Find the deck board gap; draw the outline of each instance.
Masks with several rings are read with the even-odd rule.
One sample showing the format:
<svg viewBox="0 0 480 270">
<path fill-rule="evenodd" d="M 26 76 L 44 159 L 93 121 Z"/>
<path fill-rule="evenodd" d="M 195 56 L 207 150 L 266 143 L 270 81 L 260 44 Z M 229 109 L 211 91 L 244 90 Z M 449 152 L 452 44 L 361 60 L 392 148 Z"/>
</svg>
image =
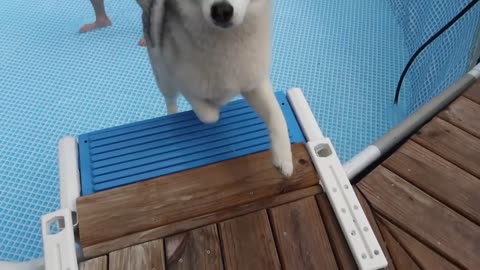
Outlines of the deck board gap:
<svg viewBox="0 0 480 270">
<path fill-rule="evenodd" d="M 439 118 L 449 123 L 471 135 L 479 139 L 480 141 L 480 117 L 478 113 L 480 110 L 480 105 L 473 101 L 465 97 L 460 96 L 446 108 L 438 114 Z"/>
<path fill-rule="evenodd" d="M 421 262 L 418 261 L 404 244 L 398 238 L 389 228 L 389 227 L 381 220 L 386 218 L 376 211 L 374 211 L 374 215 L 377 217 L 375 217 L 378 223 L 382 224 L 382 225 L 399 245 L 400 247 L 404 249 L 407 254 L 415 263 L 420 269 L 425 270 L 429 270 L 422 267 Z M 425 245 L 425 243 L 421 242 L 419 239 L 415 238 L 416 240 Z"/>
<path fill-rule="evenodd" d="M 285 269 L 284 264 L 284 259 L 282 255 L 279 251 L 279 241 L 278 236 L 275 230 L 275 222 L 273 218 L 272 217 L 271 208 L 268 208 L 266 209 L 268 222 L 269 223 L 270 229 L 272 232 L 275 248 L 277 252 L 279 260 L 280 268 L 283 270 Z"/>
<path fill-rule="evenodd" d="M 224 270 L 228 269 L 226 267 L 225 259 L 224 244 L 224 243 L 222 235 L 220 232 L 219 223 L 215 223 L 215 225 L 219 239 L 220 250 L 222 266 Z"/>
<path fill-rule="evenodd" d="M 409 270 L 413 267 L 419 270 L 428 270 L 422 268 L 420 264 L 415 260 L 404 246 L 402 246 L 400 242 L 388 228 L 381 220 L 377 220 L 377 223 L 381 232 L 385 239 L 387 244 L 387 248 L 391 254 L 394 254 L 398 256 L 401 255 L 404 257 L 402 259 L 394 256 L 393 261 L 397 269 L 401 270 L 406 269 L 404 263 L 410 264 Z"/>
<path fill-rule="evenodd" d="M 444 166 L 442 167 L 458 177 L 459 178 L 451 181 L 462 181 L 463 186 L 460 186 L 457 191 L 462 192 L 463 196 L 472 196 L 470 200 L 476 200 L 475 193 L 468 193 L 474 190 L 480 190 L 480 179 L 449 161 L 412 140 L 406 143 L 385 161 L 382 166 L 433 198 L 477 225 L 480 226 L 480 215 L 470 208 L 475 207 L 474 202 L 471 203 L 463 201 L 457 198 L 447 197 L 443 197 L 444 194 L 440 194 L 440 191 L 431 186 L 433 183 L 426 182 L 422 182 L 426 175 L 431 175 L 435 178 L 435 172 L 432 172 L 430 168 L 423 166 L 428 166 L 415 159 L 414 155 L 421 155 L 431 162 L 433 160 Z M 440 181 L 435 183 L 444 187 L 452 183 L 447 183 L 439 180 L 444 180 L 446 176 L 437 176 L 437 180 Z M 415 167 L 416 163 L 418 163 L 418 167 Z M 456 187 L 450 187 L 449 190 Z M 470 190 L 463 191 L 468 188 Z"/>
<path fill-rule="evenodd" d="M 364 211 L 371 226 L 371 227 L 375 234 L 383 250 L 389 264 L 389 265 L 393 264 L 393 261 L 391 253 L 389 251 L 386 246 L 386 240 L 384 235 L 383 235 L 373 214 L 374 208 L 370 203 L 367 198 L 362 192 L 360 188 L 356 187 L 355 186 L 355 191 L 361 205 Z M 392 267 L 387 267 L 391 270 L 392 270 L 396 269 L 395 265 Z"/>
<path fill-rule="evenodd" d="M 477 165 L 480 161 L 480 140 L 476 137 L 437 116 L 430 122 L 422 128 L 415 134 L 410 139 L 461 168 L 463 170 L 480 178 L 480 166 Z"/>
<path fill-rule="evenodd" d="M 342 261 L 340 257 L 340 256 L 337 245 L 342 245 L 342 244 L 346 245 L 347 249 L 351 256 L 347 259 L 346 258 L 343 260 L 348 260 L 353 262 L 353 265 L 356 269 L 356 263 L 354 262 L 353 255 L 352 255 L 342 231 L 340 227 L 339 229 L 341 234 L 339 235 L 344 238 L 343 239 L 344 243 L 338 243 L 334 241 L 333 240 L 332 232 L 330 230 L 328 225 L 326 224 L 328 219 L 328 214 L 323 212 L 322 209 L 323 205 L 320 205 L 320 196 L 327 196 L 325 195 L 327 194 L 323 193 L 316 196 L 316 201 L 319 212 L 322 219 L 323 221 L 324 219 L 325 226 L 327 233 L 327 237 L 330 244 L 331 245 L 334 257 L 337 263 L 337 265 L 341 265 Z M 336 217 L 333 211 L 333 209 L 331 209 L 332 213 L 333 213 L 333 217 L 330 217 L 336 220 Z M 337 220 L 337 227 L 339 227 L 340 226 Z M 330 207 L 332 206 L 328 205 L 324 207 Z"/>
<path fill-rule="evenodd" d="M 427 198 L 432 200 L 439 204 L 444 208 L 452 211 L 469 221 L 480 227 L 477 223 L 466 217 L 466 216 L 459 212 L 455 209 L 446 204 L 441 200 L 436 198 L 436 197 L 425 191 L 424 190 L 413 183 L 412 183 L 407 179 L 406 179 L 393 170 L 392 170 L 383 164 L 378 166 L 380 169 L 380 167 L 385 170 L 391 173 L 400 178 L 407 183 L 416 189 L 417 189 L 427 197 Z"/>
<path fill-rule="evenodd" d="M 397 235 L 389 226 L 396 226 L 398 230 L 403 231 L 403 233 L 407 235 L 430 250 L 433 253 L 442 258 L 453 266 L 459 269 L 467 269 L 454 261 L 438 252 L 434 249 L 429 246 L 426 242 L 422 241 L 406 231 L 384 216 L 380 212 L 375 211 L 374 213 L 379 223 L 382 223 L 383 225 L 389 232 L 409 255 L 416 263 L 421 269 L 429 270 L 422 266 L 423 263 L 416 258 L 415 254 L 411 253 L 414 252 L 410 250 Z"/>
<path fill-rule="evenodd" d="M 378 166 L 364 181 L 360 182 L 360 187 L 368 193 L 367 199 L 377 201 L 372 203 L 373 209 L 383 216 L 390 222 L 410 235 L 443 257 L 463 265 L 463 268 L 476 264 L 479 259 L 473 255 L 477 245 L 475 241 L 480 235 L 473 234 L 480 230 L 479 226 L 464 217 L 445 205 L 408 182 L 401 177 L 382 166 Z M 426 214 L 429 218 L 434 218 L 446 223 L 441 227 L 434 228 L 430 231 L 431 224 L 427 227 L 418 227 L 425 225 L 425 215 L 422 219 L 409 221 L 401 218 L 403 215 L 420 214 L 428 209 L 434 212 Z M 401 192 L 398 196 L 399 200 L 389 200 L 384 196 L 379 196 L 374 194 L 385 193 L 390 197 L 393 192 Z M 402 202 L 406 203 L 406 200 L 413 204 L 409 209 L 402 210 L 398 204 Z M 453 234 L 453 225 L 462 230 Z M 456 249 L 448 244 L 450 240 L 453 245 L 459 247 Z M 422 208 L 417 210 L 411 207 L 415 206 Z M 462 245 L 457 241 L 464 241 Z M 392 214 L 392 210 L 396 215 Z M 462 247 L 461 252 L 459 248 Z"/>
</svg>

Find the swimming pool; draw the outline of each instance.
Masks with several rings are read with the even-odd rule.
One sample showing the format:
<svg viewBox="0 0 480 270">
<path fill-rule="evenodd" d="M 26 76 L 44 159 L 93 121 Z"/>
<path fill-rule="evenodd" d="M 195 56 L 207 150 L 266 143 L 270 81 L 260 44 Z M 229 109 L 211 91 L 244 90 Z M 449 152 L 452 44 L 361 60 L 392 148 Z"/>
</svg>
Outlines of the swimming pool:
<svg viewBox="0 0 480 270">
<path fill-rule="evenodd" d="M 153 80 L 145 49 L 136 45 L 141 35 L 140 10 L 134 1 L 106 1 L 107 10 L 113 22 L 112 27 L 86 34 L 77 33 L 80 26 L 93 20 L 93 13 L 87 0 L 71 2 L 52 0 L 39 1 L 28 0 L 12 1 L 0 0 L 2 8 L 0 13 L 0 128 L 0 260 L 22 261 L 41 256 L 42 249 L 39 216 L 58 208 L 57 145 L 59 139 L 66 135 L 77 135 L 104 128 L 160 116 L 166 113 L 163 100 Z M 312 0 L 297 1 L 277 0 L 275 4 L 272 80 L 277 91 L 284 91 L 293 86 L 302 88 L 324 133 L 331 138 L 341 159 L 345 162 L 463 75 L 478 56 L 474 53 L 480 27 L 480 7 L 476 7 L 423 54 L 409 72 L 398 107 L 393 105 L 394 92 L 400 74 L 410 55 L 433 33 L 457 13 L 469 1 L 459 0 L 453 4 L 440 0 L 431 1 L 379 0 L 338 1 Z M 189 110 L 188 104 L 181 99 L 180 110 Z"/>
</svg>

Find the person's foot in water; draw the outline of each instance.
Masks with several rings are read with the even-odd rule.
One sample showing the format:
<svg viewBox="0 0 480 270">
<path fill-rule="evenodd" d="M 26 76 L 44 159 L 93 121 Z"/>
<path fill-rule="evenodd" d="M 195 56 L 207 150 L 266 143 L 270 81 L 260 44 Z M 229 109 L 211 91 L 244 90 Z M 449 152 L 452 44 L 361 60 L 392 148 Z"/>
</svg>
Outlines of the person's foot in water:
<svg viewBox="0 0 480 270">
<path fill-rule="evenodd" d="M 111 22 L 108 17 L 105 17 L 101 18 L 97 18 L 95 22 L 93 23 L 87 24 L 81 27 L 80 32 L 83 33 L 91 31 L 97 29 L 107 27 L 111 25 Z"/>
<path fill-rule="evenodd" d="M 105 9 L 104 2 L 103 0 L 91 0 L 91 3 L 93 7 L 95 12 L 96 18 L 95 22 L 88 24 L 85 25 L 80 28 L 80 33 L 83 33 L 102 28 L 110 26 L 112 24 L 106 13 Z M 144 37 L 142 37 L 138 43 L 138 45 L 142 47 L 146 47 L 146 42 Z"/>
<path fill-rule="evenodd" d="M 97 29 L 109 26 L 112 24 L 110 20 L 106 14 L 103 0 L 91 0 L 91 3 L 93 7 L 95 12 L 96 18 L 95 22 L 88 24 L 85 25 L 80 28 L 80 32 L 83 33 L 91 31 Z"/>
</svg>

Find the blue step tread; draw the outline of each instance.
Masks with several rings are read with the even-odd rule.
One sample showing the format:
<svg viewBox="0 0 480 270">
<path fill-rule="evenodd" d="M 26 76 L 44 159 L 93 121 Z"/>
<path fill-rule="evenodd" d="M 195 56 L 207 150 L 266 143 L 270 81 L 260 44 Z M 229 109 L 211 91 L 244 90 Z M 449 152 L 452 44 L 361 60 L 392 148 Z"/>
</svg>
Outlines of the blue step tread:
<svg viewBox="0 0 480 270">
<path fill-rule="evenodd" d="M 256 153 L 270 149 L 268 130 L 263 122 L 244 99 L 229 102 L 221 111 L 220 119 L 217 123 L 208 125 L 201 123 L 193 112 L 189 111 L 84 134 L 78 137 L 82 196 L 154 178 L 220 162 Z M 304 143 L 305 139 L 292 110 L 284 93 L 277 91 L 276 96 L 288 124 L 290 139 L 292 143 Z"/>
</svg>

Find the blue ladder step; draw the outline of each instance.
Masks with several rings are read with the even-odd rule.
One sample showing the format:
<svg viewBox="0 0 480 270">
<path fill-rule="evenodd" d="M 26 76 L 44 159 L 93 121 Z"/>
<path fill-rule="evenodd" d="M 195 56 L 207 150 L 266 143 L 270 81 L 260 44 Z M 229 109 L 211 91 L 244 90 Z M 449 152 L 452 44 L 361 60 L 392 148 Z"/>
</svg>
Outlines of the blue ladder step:
<svg viewBox="0 0 480 270">
<path fill-rule="evenodd" d="M 219 122 L 209 125 L 201 123 L 193 112 L 189 111 L 84 134 L 79 136 L 79 154 L 82 192 L 82 196 L 154 178 L 256 153 L 270 149 L 268 130 L 263 122 L 244 99 L 231 102 L 222 108 Z M 291 107 L 284 93 L 277 91 L 276 96 L 288 124 L 290 139 L 292 143 L 303 143 L 305 140 Z"/>
</svg>

